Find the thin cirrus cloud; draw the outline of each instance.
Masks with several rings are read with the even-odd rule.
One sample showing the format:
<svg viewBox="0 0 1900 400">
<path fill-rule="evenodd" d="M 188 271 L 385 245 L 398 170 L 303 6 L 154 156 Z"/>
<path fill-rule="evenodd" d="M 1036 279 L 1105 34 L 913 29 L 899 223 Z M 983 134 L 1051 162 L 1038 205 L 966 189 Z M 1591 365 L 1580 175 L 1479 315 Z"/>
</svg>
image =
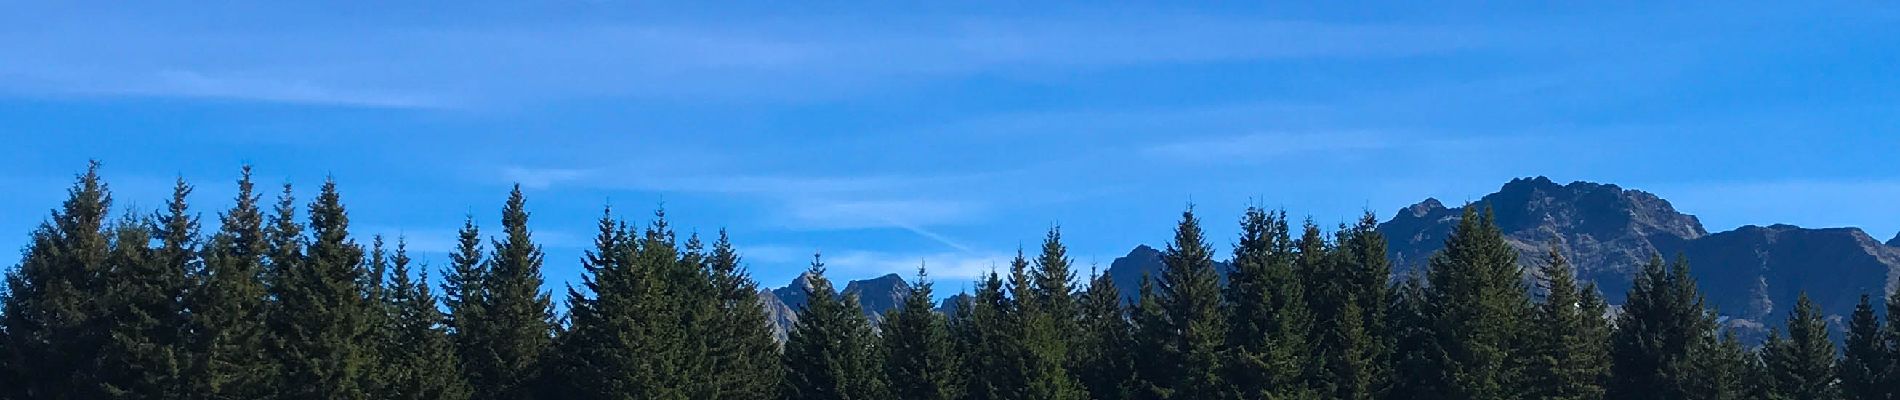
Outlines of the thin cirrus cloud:
<svg viewBox="0 0 1900 400">
<path fill-rule="evenodd" d="M 790 100 L 851 94 L 981 73 L 1069 71 L 1142 65 L 1313 58 L 1400 57 L 1488 46 L 1497 35 L 1477 30 L 1427 26 L 1344 24 L 1187 15 L 1130 17 L 1072 15 L 1040 19 L 931 17 L 845 24 L 819 17 L 661 24 L 626 21 L 586 24 L 534 25 L 492 23 L 455 27 L 371 26 L 315 26 L 306 30 L 282 32 L 251 27 L 209 31 L 175 21 L 137 20 L 122 24 L 101 24 L 94 21 L 53 21 L 19 40 L 0 42 L 0 49 L 17 61 L 0 67 L 0 89 L 18 94 L 211 98 L 268 102 L 396 108 L 454 108 L 478 104 L 599 96 Z"/>
</svg>

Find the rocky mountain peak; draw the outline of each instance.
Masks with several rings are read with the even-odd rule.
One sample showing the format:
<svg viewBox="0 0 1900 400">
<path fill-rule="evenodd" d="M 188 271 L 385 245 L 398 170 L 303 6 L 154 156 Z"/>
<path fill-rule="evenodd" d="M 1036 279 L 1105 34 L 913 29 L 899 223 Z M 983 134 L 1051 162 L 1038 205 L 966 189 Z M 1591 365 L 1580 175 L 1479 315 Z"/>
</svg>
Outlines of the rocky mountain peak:
<svg viewBox="0 0 1900 400">
<path fill-rule="evenodd" d="M 847 284 L 843 294 L 847 296 L 855 296 L 867 318 L 875 324 L 881 322 L 884 312 L 901 306 L 910 289 L 908 283 L 900 276 L 893 273 L 870 279 L 853 281 Z"/>
<path fill-rule="evenodd" d="M 1900 247 L 1900 234 L 1896 234 L 1896 236 L 1885 243 L 1886 245 L 1896 247 Z"/>
</svg>

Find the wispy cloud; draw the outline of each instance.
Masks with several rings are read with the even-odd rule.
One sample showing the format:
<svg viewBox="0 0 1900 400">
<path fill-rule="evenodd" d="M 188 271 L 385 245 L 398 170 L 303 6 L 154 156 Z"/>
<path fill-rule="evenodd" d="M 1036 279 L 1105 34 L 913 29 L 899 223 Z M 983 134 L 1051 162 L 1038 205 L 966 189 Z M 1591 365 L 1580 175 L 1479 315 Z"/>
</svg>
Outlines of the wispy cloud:
<svg viewBox="0 0 1900 400">
<path fill-rule="evenodd" d="M 175 18 L 96 15 L 49 17 L 33 35 L 0 43 L 0 50 L 16 61 L 0 67 L 0 89 L 22 94 L 192 97 L 384 107 L 439 107 L 595 96 L 718 99 L 800 99 L 848 95 L 931 80 L 989 73 L 1032 73 L 1129 66 L 1334 57 L 1402 57 L 1488 45 L 1499 34 L 1457 27 L 1327 23 L 1161 13 L 1136 16 L 1071 14 L 1032 19 L 964 16 L 895 17 L 869 21 L 807 16 L 751 20 L 727 19 L 658 23 L 626 21 L 585 24 L 471 24 L 450 28 L 317 24 L 293 31 L 225 27 L 216 31 Z M 285 15 L 257 15 L 259 19 L 296 19 Z"/>
<path fill-rule="evenodd" d="M 1399 146 L 1401 139 L 1387 135 L 1365 132 L 1334 132 L 1330 133 L 1265 133 L 1197 138 L 1161 144 L 1145 149 L 1148 156 L 1182 161 L 1195 160 L 1226 160 L 1276 157 L 1293 154 L 1327 153 L 1341 151 L 1358 151 L 1384 149 Z"/>
<path fill-rule="evenodd" d="M 502 173 L 505 179 L 529 188 L 540 189 L 545 189 L 555 184 L 568 182 L 584 178 L 590 175 L 595 171 L 583 169 L 549 168 L 532 168 L 513 166 L 503 168 Z"/>
</svg>

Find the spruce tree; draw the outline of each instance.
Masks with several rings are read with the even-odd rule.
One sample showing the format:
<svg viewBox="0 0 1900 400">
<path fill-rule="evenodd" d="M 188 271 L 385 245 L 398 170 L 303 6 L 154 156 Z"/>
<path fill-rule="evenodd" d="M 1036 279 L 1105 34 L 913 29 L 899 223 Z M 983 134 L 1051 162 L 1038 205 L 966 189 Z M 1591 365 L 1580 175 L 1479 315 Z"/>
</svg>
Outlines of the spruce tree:
<svg viewBox="0 0 1900 400">
<path fill-rule="evenodd" d="M 1392 400 L 1442 400 L 1453 399 L 1449 393 L 1447 371 L 1439 367 L 1446 355 L 1442 348 L 1433 344 L 1436 334 L 1426 305 L 1425 284 L 1420 274 L 1414 273 L 1404 277 L 1393 286 L 1391 303 L 1387 308 L 1388 326 L 1392 329 L 1394 341 L 1391 385 L 1384 398 Z"/>
<path fill-rule="evenodd" d="M 31 235 L 20 264 L 7 273 L 8 296 L 5 300 L 3 317 L 11 352 L 11 365 L 21 385 L 13 390 L 25 399 L 67 399 L 104 397 L 91 383 L 96 375 L 85 363 L 97 359 L 106 338 L 100 324 L 101 312 L 98 299 L 105 293 L 107 282 L 101 279 L 107 272 L 112 250 L 112 231 L 106 222 L 112 201 L 109 191 L 98 173 L 101 165 L 95 160 L 68 191 L 68 198 Z"/>
<path fill-rule="evenodd" d="M 1871 296 L 1863 294 L 1849 320 L 1843 355 L 1839 365 L 1840 389 L 1843 398 L 1853 400 L 1887 400 L 1893 395 L 1893 389 L 1884 385 L 1883 378 L 1889 371 L 1890 356 L 1886 344 L 1886 339 L 1873 305 Z"/>
<path fill-rule="evenodd" d="M 1204 239 L 1198 220 L 1191 207 L 1184 211 L 1173 240 L 1162 253 L 1163 268 L 1158 286 L 1159 299 L 1167 317 L 1167 323 L 1174 336 L 1170 358 L 1180 361 L 1181 374 L 1177 380 L 1168 383 L 1177 398 L 1197 399 L 1214 398 L 1229 391 L 1220 375 L 1223 371 L 1220 358 L 1221 350 L 1226 344 L 1227 329 L 1222 312 L 1220 279 L 1212 258 L 1212 249 Z"/>
<path fill-rule="evenodd" d="M 384 366 L 388 372 L 382 398 L 394 400 L 457 400 L 470 398 L 470 388 L 461 375 L 454 347 L 443 325 L 445 318 L 429 286 L 427 270 L 412 270 L 405 240 L 398 239 L 384 289 L 384 308 L 389 314 L 386 336 L 388 341 L 382 346 Z"/>
<path fill-rule="evenodd" d="M 1001 278 L 993 271 L 980 283 L 968 307 L 969 314 L 960 328 L 964 333 L 961 339 L 967 359 L 964 364 L 969 372 L 969 383 L 967 389 L 970 398 L 980 400 L 998 400 L 1025 399 L 1028 383 L 1025 372 L 1019 317 L 1015 303 L 1005 294 L 1006 288 Z"/>
<path fill-rule="evenodd" d="M 1520 369 L 1518 355 L 1523 346 L 1521 339 L 1530 310 L 1530 304 L 1516 260 L 1516 252 L 1506 243 L 1489 209 L 1480 215 L 1475 205 L 1468 205 L 1457 228 L 1446 240 L 1445 248 L 1430 258 L 1424 307 L 1431 321 L 1434 340 L 1428 343 L 1444 352 L 1435 367 L 1444 371 L 1448 380 L 1444 386 L 1452 398 L 1473 399 L 1498 399 L 1511 397 Z"/>
<path fill-rule="evenodd" d="M 1125 397 L 1124 388 L 1133 379 L 1134 367 L 1131 332 L 1126 310 L 1120 292 L 1111 277 L 1105 274 L 1096 275 L 1092 269 L 1087 288 L 1080 297 L 1079 331 L 1073 346 L 1071 369 L 1092 398 L 1103 400 L 1119 400 Z"/>
<path fill-rule="evenodd" d="M 91 362 L 96 368 L 98 391 L 113 398 L 132 399 L 180 399 L 185 397 L 183 375 L 190 357 L 183 340 L 186 317 L 183 301 L 186 294 L 188 273 L 197 263 L 197 219 L 188 212 L 187 199 L 192 188 L 180 179 L 176 184 L 166 211 L 155 218 L 125 218 L 117 225 L 104 281 L 108 291 L 103 293 L 101 326 L 105 329 L 106 341 L 100 358 Z M 155 237 L 161 245 L 156 249 L 148 247 Z"/>
<path fill-rule="evenodd" d="M 1388 323 L 1387 313 L 1391 300 L 1390 289 L 1392 273 L 1384 236 L 1378 230 L 1378 220 L 1372 212 L 1366 212 L 1350 228 L 1342 228 L 1336 241 L 1338 254 L 1335 263 L 1345 284 L 1345 292 L 1360 317 L 1357 329 L 1364 332 L 1364 345 L 1346 353 L 1357 354 L 1368 363 L 1364 369 L 1350 368 L 1346 371 L 1363 371 L 1357 374 L 1367 377 L 1366 383 L 1369 387 L 1364 398 L 1380 399 L 1390 390 L 1392 374 L 1391 370 L 1395 337 Z M 1352 338 L 1350 325 L 1339 336 Z M 1352 393 L 1338 394 L 1347 398 L 1362 398 Z"/>
<path fill-rule="evenodd" d="M 269 249 L 263 227 L 263 216 L 251 177 L 251 169 L 247 166 L 242 169 L 235 204 L 221 215 L 219 230 L 209 240 L 202 250 L 203 267 L 193 275 L 193 288 L 186 300 L 190 313 L 188 342 L 193 356 L 190 373 L 186 375 L 189 398 L 207 400 L 231 400 L 264 398 L 276 390 L 270 386 L 273 365 L 266 353 L 264 258 Z"/>
<path fill-rule="evenodd" d="M 462 360 L 472 368 L 467 375 L 478 399 L 516 400 L 533 398 L 543 359 L 551 342 L 551 335 L 554 330 L 551 298 L 541 290 L 543 279 L 541 271 L 543 254 L 539 245 L 534 242 L 527 225 L 529 216 L 520 188 L 518 184 L 511 192 L 502 214 L 503 237 L 493 241 L 491 262 L 481 279 L 480 313 L 472 323 L 479 326 L 479 337 L 460 352 L 471 359 Z"/>
<path fill-rule="evenodd" d="M 1137 303 L 1131 313 L 1134 332 L 1132 348 L 1134 352 L 1134 376 L 1125 389 L 1128 399 L 1139 400 L 1161 400 L 1175 398 L 1174 384 L 1182 379 L 1184 363 L 1179 355 L 1178 333 L 1173 328 L 1156 286 L 1156 280 L 1144 271 L 1138 291 Z"/>
<path fill-rule="evenodd" d="M 278 280 L 271 287 L 278 308 L 270 320 L 273 348 L 281 366 L 279 396 L 288 399 L 368 399 L 372 394 L 366 392 L 375 358 L 370 314 L 373 310 L 362 296 L 365 270 L 362 265 L 364 251 L 348 235 L 348 218 L 333 180 L 327 180 L 309 208 L 310 243 L 299 263 L 276 271 Z"/>
<path fill-rule="evenodd" d="M 485 262 L 479 228 L 475 224 L 472 216 L 467 216 L 458 234 L 457 248 L 448 255 L 450 265 L 443 271 L 442 302 L 447 312 L 445 322 L 456 350 L 459 371 L 474 389 L 477 374 L 487 370 L 486 365 L 490 364 L 487 351 L 482 347 L 490 338 L 486 302 L 487 295 L 486 284 L 490 274 L 489 265 Z"/>
<path fill-rule="evenodd" d="M 1526 383 L 1532 398 L 1559 400 L 1602 399 L 1609 366 L 1607 343 L 1609 328 L 1597 304 L 1594 287 L 1577 285 L 1575 273 L 1554 243 L 1549 249 L 1544 265 L 1539 268 L 1543 297 L 1536 309 L 1528 335 L 1532 342 L 1526 355 L 1528 359 Z"/>
<path fill-rule="evenodd" d="M 825 400 L 886 399 L 888 395 L 880 378 L 880 370 L 871 350 L 875 337 L 854 296 L 838 296 L 828 279 L 824 277 L 824 263 L 816 254 L 806 276 L 810 285 L 806 288 L 807 300 L 784 345 L 783 364 L 786 372 L 781 396 L 788 400 Z"/>
<path fill-rule="evenodd" d="M 1717 335 L 1713 314 L 1707 310 L 1693 278 L 1689 276 L 1687 261 L 1679 261 L 1667 268 L 1659 256 L 1655 256 L 1635 275 L 1610 342 L 1611 378 L 1606 393 L 1610 399 L 1684 399 L 1699 394 L 1719 393 L 1718 387 L 1696 383 L 1697 376 L 1715 380 L 1735 373 L 1713 370 L 1709 368 L 1730 368 L 1729 360 L 1716 358 L 1723 357 L 1716 351 L 1725 351 Z"/>
<path fill-rule="evenodd" d="M 1307 338 L 1312 322 L 1303 288 L 1294 271 L 1295 251 L 1283 213 L 1272 213 L 1257 207 L 1250 207 L 1241 219 L 1241 234 L 1234 246 L 1232 271 L 1225 293 L 1229 333 L 1226 354 L 1226 380 L 1234 385 L 1234 395 L 1241 399 L 1311 397 L 1319 394 L 1309 388 L 1311 346 Z"/>
<path fill-rule="evenodd" d="M 1764 368 L 1759 357 L 1746 349 L 1733 333 L 1723 333 L 1719 338 L 1713 337 L 1697 341 L 1693 345 L 1690 358 L 1684 362 L 1678 378 L 1685 389 L 1670 395 L 1679 397 L 1666 397 L 1654 396 L 1645 398 L 1663 398 L 1701 400 L 1720 400 L 1767 399 Z"/>
<path fill-rule="evenodd" d="M 549 392 L 550 397 L 574 399 L 608 399 L 632 394 L 635 386 L 630 377 L 636 355 L 629 347 L 622 332 L 633 332 L 637 327 L 627 312 L 634 303 L 630 265 L 636 243 L 631 240 L 625 224 L 614 220 L 610 210 L 600 218 L 594 249 L 587 251 L 583 257 L 582 288 L 568 288 L 569 319 L 571 326 L 560 336 L 558 364 L 552 368 L 554 385 Z"/>
<path fill-rule="evenodd" d="M 744 400 L 766 400 L 776 398 L 781 370 L 778 365 L 779 349 L 772 336 L 772 329 L 758 298 L 758 287 L 745 269 L 725 230 L 721 229 L 707 262 L 714 289 L 717 295 L 718 313 L 708 337 L 712 338 L 713 386 L 719 390 L 714 398 Z M 942 321 L 938 321 L 938 329 L 942 329 Z"/>
<path fill-rule="evenodd" d="M 1767 370 L 1771 399 L 1806 400 L 1826 400 L 1837 399 L 1841 396 L 1837 384 L 1835 344 L 1828 338 L 1828 328 L 1826 318 L 1804 292 L 1800 296 L 1794 309 L 1790 314 L 1783 337 L 1780 332 L 1773 333 L 1762 349 L 1761 358 Z"/>
<path fill-rule="evenodd" d="M 1884 373 L 1877 379 L 1881 386 L 1887 389 L 1883 392 L 1891 398 L 1900 398 L 1900 316 L 1900 299 L 1900 291 L 1888 294 L 1885 303 L 1885 309 L 1887 318 L 1882 328 L 1882 339 L 1880 347 L 1886 358 Z"/>
<path fill-rule="evenodd" d="M 1056 281 L 1071 279 L 1068 272 L 1066 252 L 1059 240 L 1059 234 L 1052 231 L 1043 244 L 1044 254 L 1038 257 L 1036 272 L 1029 271 L 1030 264 L 1020 249 L 1011 264 L 1012 277 L 1010 286 L 1016 315 L 1015 320 L 1019 325 L 1016 329 L 1022 377 L 1026 384 L 1024 395 L 1033 399 L 1085 399 L 1088 395 L 1081 385 L 1068 371 L 1067 340 L 1073 335 L 1070 331 L 1074 325 L 1073 306 L 1066 284 Z"/>
<path fill-rule="evenodd" d="M 928 279 L 924 267 L 920 266 L 915 280 L 901 307 L 886 312 L 886 316 L 881 326 L 884 371 L 892 398 L 922 400 L 947 400 L 964 398 L 963 384 L 954 345 L 944 317 L 932 309 L 932 284 Z"/>
</svg>

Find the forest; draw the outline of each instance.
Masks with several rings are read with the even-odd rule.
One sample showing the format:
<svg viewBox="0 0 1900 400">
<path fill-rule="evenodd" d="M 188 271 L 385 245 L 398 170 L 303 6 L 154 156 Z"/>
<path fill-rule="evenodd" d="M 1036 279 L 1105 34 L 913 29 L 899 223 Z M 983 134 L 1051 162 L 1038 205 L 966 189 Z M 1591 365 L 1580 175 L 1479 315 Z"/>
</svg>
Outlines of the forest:
<svg viewBox="0 0 1900 400">
<path fill-rule="evenodd" d="M 194 187 L 180 179 L 162 210 L 117 213 L 97 161 L 76 177 L 64 201 L 32 233 L 18 263 L 7 270 L 0 329 L 0 399 L 787 399 L 1892 399 L 1900 395 L 1900 324 L 1881 316 L 1900 315 L 1900 296 L 1864 295 L 1840 334 L 1805 296 L 1762 346 L 1746 345 L 1724 330 L 1699 291 L 1688 260 L 1659 254 L 1640 267 L 1626 299 L 1606 299 L 1588 282 L 1580 282 L 1560 251 L 1521 263 L 1483 206 L 1465 207 L 1458 226 L 1420 274 L 1394 274 L 1373 215 L 1331 229 L 1260 207 L 1246 209 L 1235 238 L 1206 238 L 1192 207 L 1182 211 L 1156 275 L 1143 277 L 1137 302 L 1125 303 L 1108 276 L 1077 269 L 1056 228 L 941 312 L 926 268 L 920 265 L 904 303 L 874 323 L 827 279 L 822 255 L 812 256 L 806 302 L 783 343 L 775 338 L 746 265 L 726 234 L 681 236 L 659 210 L 642 222 L 605 209 L 576 284 L 556 292 L 544 289 L 543 253 L 529 227 L 528 203 L 517 186 L 500 212 L 501 232 L 481 232 L 470 216 L 446 265 L 432 271 L 411 259 L 405 239 L 354 235 L 338 183 L 326 180 L 305 203 L 288 183 L 268 199 L 244 167 L 232 207 L 207 216 L 187 204 Z M 1231 243 L 1231 260 L 1215 260 L 1215 243 Z"/>
</svg>

